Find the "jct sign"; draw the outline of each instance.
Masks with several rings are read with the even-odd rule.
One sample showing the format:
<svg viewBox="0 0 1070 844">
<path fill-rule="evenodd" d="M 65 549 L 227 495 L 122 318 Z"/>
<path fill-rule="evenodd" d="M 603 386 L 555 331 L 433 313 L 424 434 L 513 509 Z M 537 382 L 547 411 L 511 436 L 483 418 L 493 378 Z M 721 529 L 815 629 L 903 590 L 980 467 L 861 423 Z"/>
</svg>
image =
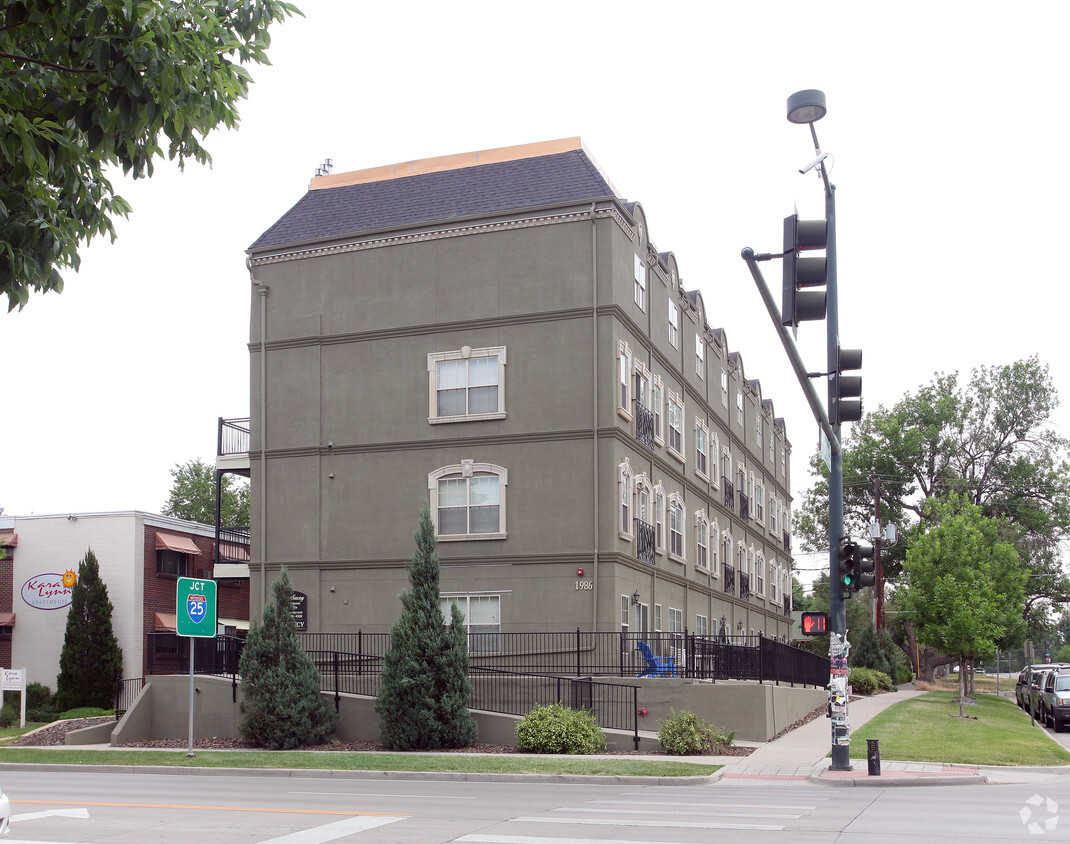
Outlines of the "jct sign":
<svg viewBox="0 0 1070 844">
<path fill-rule="evenodd" d="M 176 631 L 179 636 L 212 638 L 216 636 L 216 582 L 211 580 L 180 577 L 177 582 Z"/>
</svg>

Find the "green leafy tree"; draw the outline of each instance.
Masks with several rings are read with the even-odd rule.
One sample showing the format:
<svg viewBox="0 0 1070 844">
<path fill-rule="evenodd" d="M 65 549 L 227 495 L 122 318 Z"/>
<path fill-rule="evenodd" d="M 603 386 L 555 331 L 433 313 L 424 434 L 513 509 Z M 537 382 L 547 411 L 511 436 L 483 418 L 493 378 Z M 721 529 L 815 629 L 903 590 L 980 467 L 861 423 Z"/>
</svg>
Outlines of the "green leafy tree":
<svg viewBox="0 0 1070 844">
<path fill-rule="evenodd" d="M 113 606 L 109 598 L 106 585 L 100 577 L 99 564 L 92 550 L 88 550 L 79 565 L 76 582 L 72 589 L 72 602 L 68 611 L 63 647 L 60 658 L 60 672 L 57 678 L 56 704 L 59 711 L 82 707 L 97 707 L 109 709 L 115 705 L 115 681 L 122 673 L 122 651 L 113 632 L 112 620 Z"/>
<path fill-rule="evenodd" d="M 216 469 L 198 458 L 182 464 L 177 464 L 169 471 L 173 479 L 168 499 L 162 510 L 163 514 L 203 524 L 215 524 Z M 234 475 L 227 473 L 222 476 L 221 525 L 228 527 L 249 527 L 250 509 L 249 486 L 246 481 L 236 479 Z"/>
<path fill-rule="evenodd" d="M 387 747 L 398 750 L 464 747 L 476 740 L 476 725 L 468 707 L 469 696 L 467 635 L 463 616 L 455 603 L 451 608 L 451 620 L 448 628 L 439 605 L 440 570 L 433 524 L 427 505 L 421 511 L 419 526 L 415 538 L 417 547 L 408 569 L 410 589 L 401 596 L 402 610 L 391 631 L 389 648 L 383 659 L 380 693 L 374 706 L 381 719 L 380 739 Z"/>
<path fill-rule="evenodd" d="M 243 696 L 239 728 L 242 735 L 264 747 L 279 750 L 325 743 L 333 733 L 338 716 L 321 696 L 319 673 L 311 659 L 301 646 L 292 612 L 293 587 L 285 567 L 272 585 L 272 601 L 265 605 L 260 622 L 253 619 L 239 663 Z"/>
<path fill-rule="evenodd" d="M 1062 568 L 1060 546 L 1070 535 L 1070 463 L 1066 460 L 1070 442 L 1053 431 L 1049 424 L 1059 399 L 1046 366 L 1035 356 L 1005 366 L 975 368 L 968 383 L 961 384 L 958 374 L 937 374 L 932 382 L 905 396 L 890 409 L 880 407 L 851 428 L 844 447 L 844 520 L 848 534 L 862 537 L 874 512 L 874 479 L 880 479 L 882 522 L 895 522 L 905 534 L 905 541 L 881 554 L 885 576 L 896 579 L 914 536 L 923 534 L 932 518 L 927 503 L 955 493 L 982 509 L 983 515 L 1004 519 L 1012 542 L 1031 575 L 1022 612 L 1027 619 L 1036 605 L 1039 618 L 1046 616 L 1053 600 L 1070 593 L 1070 582 Z M 827 549 L 828 483 L 823 463 L 816 456 L 810 465 L 819 480 L 805 496 L 793 526 L 805 549 Z M 910 533 L 909 526 L 920 523 L 918 530 Z"/>
<path fill-rule="evenodd" d="M 273 0 L 13 0 L 0 13 L 0 292 L 8 295 L 8 310 L 26 305 L 31 291 L 62 291 L 61 268 L 79 269 L 79 244 L 99 235 L 115 236 L 112 218 L 129 214 L 129 205 L 115 193 L 105 171 L 114 165 L 135 178 L 152 176 L 154 159 L 165 155 L 182 166 L 187 159 L 206 164 L 211 157 L 200 141 L 215 127 L 235 128 L 239 120 L 237 105 L 247 94 L 250 78 L 244 63 L 267 64 L 268 26 L 298 11 L 292 4 Z"/>
<path fill-rule="evenodd" d="M 976 656 L 993 651 L 1001 643 L 1021 637 L 1024 627 L 1021 608 L 1025 600 L 1026 570 L 1019 562 L 1015 548 L 1005 537 L 1005 523 L 999 519 L 985 516 L 981 507 L 971 503 L 963 496 L 952 496 L 947 499 L 930 501 L 925 513 L 925 529 L 914 538 L 907 553 L 904 582 L 897 591 L 897 600 L 913 624 L 918 640 L 945 653 L 959 655 L 960 673 L 960 715 L 964 716 L 966 665 Z"/>
</svg>

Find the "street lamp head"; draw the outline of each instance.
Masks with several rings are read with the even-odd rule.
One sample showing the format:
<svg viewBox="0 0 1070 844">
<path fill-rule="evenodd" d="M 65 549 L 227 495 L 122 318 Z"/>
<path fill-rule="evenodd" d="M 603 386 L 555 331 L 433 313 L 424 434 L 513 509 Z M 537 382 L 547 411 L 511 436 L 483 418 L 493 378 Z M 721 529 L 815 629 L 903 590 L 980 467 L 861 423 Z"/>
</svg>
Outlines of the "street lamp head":
<svg viewBox="0 0 1070 844">
<path fill-rule="evenodd" d="M 787 119 L 791 122 L 797 124 L 810 124 L 824 117 L 827 111 L 825 96 L 822 91 L 814 89 L 808 89 L 792 94 L 787 101 Z"/>
</svg>

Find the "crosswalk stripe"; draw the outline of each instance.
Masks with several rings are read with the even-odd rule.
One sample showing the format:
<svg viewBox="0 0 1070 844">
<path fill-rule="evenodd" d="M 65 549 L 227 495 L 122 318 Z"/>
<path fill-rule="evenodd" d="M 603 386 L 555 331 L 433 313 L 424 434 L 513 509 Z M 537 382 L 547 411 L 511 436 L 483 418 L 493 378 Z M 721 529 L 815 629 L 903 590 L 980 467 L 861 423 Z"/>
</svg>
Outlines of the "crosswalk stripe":
<svg viewBox="0 0 1070 844">
<path fill-rule="evenodd" d="M 549 817 L 519 817 L 511 820 L 515 822 L 613 826 L 706 829 L 724 829 L 770 831 L 780 831 L 784 829 L 783 825 L 707 823 L 699 822 L 624 820 L 566 817 L 559 818 Z"/>
<path fill-rule="evenodd" d="M 689 816 L 706 817 L 772 818 L 777 819 L 797 819 L 802 816 L 798 814 L 783 814 L 761 813 L 728 812 L 688 811 L 675 813 Z M 615 809 L 587 807 L 579 807 L 575 808 L 557 808 L 550 811 L 561 812 L 573 811 L 580 812 L 595 812 L 637 815 L 663 815 L 667 813 L 663 810 L 641 809 Z"/>
<path fill-rule="evenodd" d="M 260 842 L 260 844 L 323 844 L 354 833 L 363 831 L 404 819 L 399 817 L 388 818 L 363 816 L 357 816 Z"/>
<path fill-rule="evenodd" d="M 554 838 L 527 836 L 518 836 L 483 834 L 470 834 L 455 839 L 456 842 L 465 842 L 465 844 L 684 844 L 680 842 L 656 842 L 620 839 L 590 839 L 568 838 Z"/>
</svg>

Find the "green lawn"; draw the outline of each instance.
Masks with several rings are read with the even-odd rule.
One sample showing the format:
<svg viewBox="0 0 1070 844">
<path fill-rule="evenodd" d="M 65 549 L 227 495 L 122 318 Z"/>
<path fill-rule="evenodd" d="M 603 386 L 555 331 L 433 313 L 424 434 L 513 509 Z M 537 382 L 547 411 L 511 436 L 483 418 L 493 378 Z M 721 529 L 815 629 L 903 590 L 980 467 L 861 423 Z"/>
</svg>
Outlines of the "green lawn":
<svg viewBox="0 0 1070 844">
<path fill-rule="evenodd" d="M 337 770 L 530 774 L 569 774 L 611 776 L 654 776 L 659 777 L 708 776 L 721 766 L 675 761 L 650 761 L 621 757 L 598 759 L 581 756 L 539 757 L 516 755 L 405 753 L 353 753 L 347 752 L 197 751 L 191 760 L 184 751 L 136 750 L 113 751 L 70 750 L 0 747 L 0 763 L 24 763 L 92 765 L 147 765 L 173 767 L 216 768 L 220 767 Z"/>
<path fill-rule="evenodd" d="M 1016 766 L 1050 766 L 1070 764 L 1070 752 L 1056 743 L 1038 726 L 1031 726 L 1029 716 L 1007 698 L 979 694 L 976 705 L 965 706 L 967 719 L 960 719 L 956 693 L 934 691 L 896 704 L 878 715 L 851 734 L 851 757 L 866 758 L 868 739 L 878 739 L 881 758 L 885 760 Z"/>
</svg>

